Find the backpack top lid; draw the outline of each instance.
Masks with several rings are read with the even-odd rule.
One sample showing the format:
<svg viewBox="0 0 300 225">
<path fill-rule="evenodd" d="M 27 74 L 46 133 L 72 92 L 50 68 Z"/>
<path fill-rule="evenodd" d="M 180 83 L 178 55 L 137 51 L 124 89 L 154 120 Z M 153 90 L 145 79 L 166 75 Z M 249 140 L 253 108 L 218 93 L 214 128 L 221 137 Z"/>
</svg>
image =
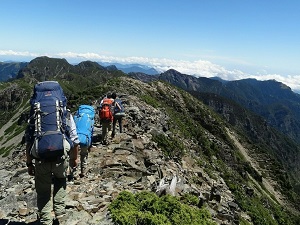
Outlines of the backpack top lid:
<svg viewBox="0 0 300 225">
<path fill-rule="evenodd" d="M 91 117 L 89 118 L 94 118 L 95 116 L 95 110 L 92 106 L 88 105 L 80 105 L 78 108 L 78 109 L 75 114 L 76 115 L 87 114 Z"/>
<path fill-rule="evenodd" d="M 102 105 L 111 105 L 112 104 L 114 100 L 110 98 L 104 98 L 102 102 Z"/>
<path fill-rule="evenodd" d="M 35 85 L 34 88 L 34 92 L 32 97 L 30 101 L 31 104 L 33 104 L 37 102 L 42 98 L 47 97 L 54 97 L 58 99 L 62 102 L 63 106 L 67 106 L 66 105 L 67 100 L 64 94 L 63 90 L 60 85 L 57 81 L 43 81 L 45 82 L 40 82 Z"/>
</svg>

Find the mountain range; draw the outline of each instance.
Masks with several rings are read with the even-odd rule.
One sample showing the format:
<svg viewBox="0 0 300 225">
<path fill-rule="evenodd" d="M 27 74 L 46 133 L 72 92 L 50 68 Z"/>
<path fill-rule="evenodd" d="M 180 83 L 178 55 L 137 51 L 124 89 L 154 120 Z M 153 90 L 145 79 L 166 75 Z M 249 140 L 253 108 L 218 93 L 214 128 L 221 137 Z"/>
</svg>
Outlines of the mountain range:
<svg viewBox="0 0 300 225">
<path fill-rule="evenodd" d="M 107 67 L 113 65 L 118 69 L 122 71 L 127 74 L 132 72 L 137 73 L 143 73 L 149 75 L 155 75 L 159 74 L 159 72 L 153 68 L 151 67 L 139 64 L 125 64 L 115 63 L 97 62 L 101 65 Z"/>
<path fill-rule="evenodd" d="M 24 68 L 28 63 L 26 62 L 0 62 L 0 82 L 3 82 L 16 77 L 20 69 Z"/>
<path fill-rule="evenodd" d="M 127 105 L 128 115 L 126 126 L 127 131 L 125 141 L 132 141 L 137 146 L 145 146 L 130 151 L 149 156 L 136 164 L 145 164 L 147 168 L 153 168 L 164 164 L 166 172 L 178 166 L 183 185 L 188 187 L 185 191 L 205 200 L 214 221 L 219 222 L 222 214 L 228 224 L 299 224 L 300 175 L 299 118 L 300 97 L 288 87 L 278 81 L 259 81 L 251 79 L 225 82 L 214 78 L 198 78 L 172 70 L 156 75 L 150 75 L 140 72 L 125 73 L 112 65 L 105 66 L 95 62 L 85 61 L 73 66 L 65 60 L 45 57 L 38 57 L 19 70 L 15 79 L 1 83 L 0 94 L 1 130 L 0 149 L 3 159 L 19 152 L 24 152 L 24 146 L 20 145 L 28 117 L 29 105 L 28 101 L 32 93 L 33 85 L 37 82 L 47 80 L 57 80 L 63 88 L 73 112 L 81 104 L 90 104 L 103 96 L 108 92 L 114 91 L 124 98 Z M 154 183 L 158 185 L 160 176 L 153 175 Z M 134 182 L 144 182 L 145 175 L 137 178 Z M 123 174 L 128 174 L 129 170 L 115 168 L 115 171 L 127 171 Z M 95 177 L 88 181 L 94 186 Z M 5 170 L 0 168 L 0 177 Z M 22 167 L 23 163 L 13 163 Z M 196 171 L 195 165 L 202 170 Z M 108 153 L 116 151 L 107 149 Z M 117 161 L 111 165 L 119 165 Z M 110 147 L 117 146 L 114 142 Z M 229 210 L 234 208 L 234 213 Z M 138 149 L 144 149 L 141 153 Z M 150 187 L 146 191 L 152 191 Z M 158 164 L 149 163 L 154 161 Z"/>
<path fill-rule="evenodd" d="M 139 64 L 126 64 L 114 63 L 100 62 L 96 62 L 100 65 L 109 69 L 117 70 L 121 70 L 125 73 L 130 73 L 132 72 L 137 73 L 141 73 L 149 75 L 155 75 L 159 74 L 159 72 L 153 68 L 151 67 Z M 17 77 L 19 70 L 20 70 L 25 67 L 29 63 L 27 62 L 19 62 L 7 61 L 5 62 L 0 62 L 0 82 L 4 82 L 10 79 L 13 79 Z"/>
<path fill-rule="evenodd" d="M 214 78 L 196 77 L 190 75 L 182 74 L 175 70 L 171 69 L 155 77 L 146 75 L 140 76 L 140 74 L 129 74 L 138 79 L 146 82 L 150 79 L 152 81 L 156 79 L 165 81 L 192 93 L 196 93 L 206 104 L 210 105 L 211 102 L 207 94 L 216 95 L 231 100 L 265 119 L 266 123 L 277 129 L 295 141 L 300 143 L 300 95 L 292 91 L 289 87 L 282 83 L 275 80 L 261 81 L 254 79 L 247 79 L 232 81 L 226 81 Z M 219 108 L 222 103 L 220 99 L 219 106 Z M 205 98 L 200 96 L 205 94 Z"/>
</svg>

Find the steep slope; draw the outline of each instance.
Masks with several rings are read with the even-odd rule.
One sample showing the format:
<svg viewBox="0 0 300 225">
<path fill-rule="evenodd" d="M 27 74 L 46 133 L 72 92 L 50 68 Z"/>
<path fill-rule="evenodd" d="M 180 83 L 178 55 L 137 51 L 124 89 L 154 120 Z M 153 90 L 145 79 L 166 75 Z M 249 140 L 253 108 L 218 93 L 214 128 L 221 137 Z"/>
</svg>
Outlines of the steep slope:
<svg viewBox="0 0 300 225">
<path fill-rule="evenodd" d="M 19 70 L 25 67 L 28 63 L 26 62 L 0 62 L 0 82 L 2 82 L 7 81 L 16 77 L 17 77 Z"/>
<path fill-rule="evenodd" d="M 279 132 L 271 126 L 261 117 L 242 107 L 234 102 L 214 94 L 206 93 L 193 92 L 193 95 L 202 100 L 207 105 L 219 114 L 232 126 L 237 130 L 244 134 L 244 139 L 254 147 L 249 149 L 251 149 L 251 154 L 260 161 L 260 163 L 265 169 L 265 174 L 272 177 L 277 176 L 277 181 L 278 179 L 287 192 L 292 186 L 296 189 L 299 184 L 299 171 L 300 167 L 299 160 L 299 145 Z M 271 162 L 266 164 L 265 162 Z"/>
<path fill-rule="evenodd" d="M 69 196 L 68 203 L 68 224 L 113 224 L 108 209 L 110 202 L 116 198 L 120 192 L 127 190 L 135 193 L 144 190 L 154 193 L 162 177 L 169 183 L 174 175 L 178 176 L 179 180 L 176 191 L 178 198 L 186 193 L 190 193 L 199 199 L 198 208 L 203 207 L 208 209 L 214 221 L 221 224 L 297 224 L 292 211 L 288 212 L 290 206 L 284 197 L 274 186 L 273 190 L 266 185 L 274 185 L 264 174 L 260 164 L 250 155 L 246 157 L 247 150 L 252 145 L 244 143 L 244 138 L 235 130 L 200 101 L 184 91 L 162 82 L 156 82 L 148 84 L 125 77 L 121 77 L 107 81 L 108 83 L 99 85 L 95 89 L 103 91 L 111 91 L 116 90 L 124 101 L 127 113 L 124 123 L 124 134 L 118 134 L 107 146 L 103 146 L 98 142 L 101 131 L 97 126 L 94 142 L 95 147 L 91 151 L 89 159 L 89 173 L 87 177 L 76 180 L 68 185 Z M 1 185 L 0 204 L 6 207 L 1 207 L 0 213 L 5 220 L 33 222 L 36 220 L 34 182 L 26 173 L 24 147 L 20 147 L 0 166 Z"/>
</svg>

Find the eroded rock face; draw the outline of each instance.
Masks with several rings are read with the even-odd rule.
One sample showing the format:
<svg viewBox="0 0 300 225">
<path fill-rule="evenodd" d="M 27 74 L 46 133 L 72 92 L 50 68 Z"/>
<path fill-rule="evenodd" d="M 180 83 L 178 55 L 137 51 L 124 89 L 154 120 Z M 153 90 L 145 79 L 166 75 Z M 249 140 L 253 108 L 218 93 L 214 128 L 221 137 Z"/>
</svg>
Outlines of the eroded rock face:
<svg viewBox="0 0 300 225">
<path fill-rule="evenodd" d="M 207 205 L 215 221 L 219 224 L 237 224 L 238 218 L 241 211 L 239 207 L 235 202 L 232 194 L 222 178 L 216 175 L 214 179 L 210 178 L 196 162 L 197 158 L 196 154 L 190 153 L 183 157 L 180 162 L 166 160 L 162 152 L 152 140 L 152 133 L 159 133 L 166 134 L 171 132 L 168 128 L 169 118 L 165 113 L 137 100 L 134 96 L 125 95 L 127 115 L 124 119 L 124 133 L 117 133 L 114 139 L 109 140 L 109 144 L 104 146 L 98 142 L 94 142 L 88 160 L 88 171 L 85 177 L 81 178 L 75 173 L 75 179 L 67 184 L 67 215 L 66 224 L 93 224 L 112 225 L 108 210 L 108 205 L 121 191 L 128 190 L 134 193 L 143 190 L 156 191 L 162 178 L 166 184 L 170 184 L 173 177 L 177 176 L 175 194 L 179 196 L 185 193 L 192 193 L 200 198 L 201 205 Z M 37 218 L 36 195 L 34 184 L 34 178 L 28 175 L 25 163 L 25 149 L 19 149 L 0 165 L 0 218 L 18 222 L 35 223 Z M 95 124 L 95 137 L 101 135 L 100 124 Z"/>
</svg>

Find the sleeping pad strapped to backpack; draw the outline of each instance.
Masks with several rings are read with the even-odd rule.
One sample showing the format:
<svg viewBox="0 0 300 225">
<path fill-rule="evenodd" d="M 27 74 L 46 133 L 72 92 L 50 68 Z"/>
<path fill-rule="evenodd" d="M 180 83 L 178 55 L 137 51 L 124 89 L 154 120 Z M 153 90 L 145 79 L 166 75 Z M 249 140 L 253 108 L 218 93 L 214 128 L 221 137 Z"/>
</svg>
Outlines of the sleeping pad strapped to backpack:
<svg viewBox="0 0 300 225">
<path fill-rule="evenodd" d="M 42 159 L 52 161 L 56 160 L 66 154 L 71 148 L 71 143 L 66 134 L 68 130 L 66 123 L 66 114 L 67 116 L 66 105 L 67 101 L 62 89 L 58 82 L 54 81 L 46 81 L 38 83 L 34 86 L 34 93 L 30 100 L 31 107 L 30 116 L 30 121 L 28 133 L 32 141 L 32 144 L 30 153 L 34 158 L 42 160 Z"/>
<path fill-rule="evenodd" d="M 76 128 L 78 136 L 80 143 L 81 146 L 85 146 L 89 147 L 92 143 L 93 130 L 94 124 L 95 111 L 93 107 L 88 105 L 80 105 L 74 116 L 74 121 L 76 125 Z"/>
</svg>

